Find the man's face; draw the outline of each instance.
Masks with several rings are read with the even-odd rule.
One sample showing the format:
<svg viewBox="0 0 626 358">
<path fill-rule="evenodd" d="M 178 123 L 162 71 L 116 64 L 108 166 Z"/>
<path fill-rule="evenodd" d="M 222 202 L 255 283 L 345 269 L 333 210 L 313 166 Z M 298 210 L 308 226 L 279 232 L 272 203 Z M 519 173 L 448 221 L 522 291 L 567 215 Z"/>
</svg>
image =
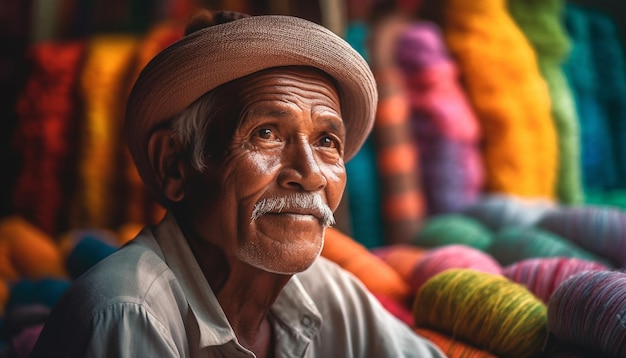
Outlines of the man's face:
<svg viewBox="0 0 626 358">
<path fill-rule="evenodd" d="M 188 187 L 187 194 L 197 210 L 195 229 L 200 236 L 221 248 L 226 256 L 267 271 L 288 274 L 299 272 L 309 267 L 321 252 L 325 227 L 341 199 L 346 181 L 343 158 L 345 130 L 341 117 L 339 98 L 334 86 L 323 74 L 304 68 L 282 68 L 262 72 L 251 76 L 240 89 L 237 102 L 241 104 L 241 120 L 227 146 L 227 157 L 217 165 L 211 165 Z"/>
</svg>

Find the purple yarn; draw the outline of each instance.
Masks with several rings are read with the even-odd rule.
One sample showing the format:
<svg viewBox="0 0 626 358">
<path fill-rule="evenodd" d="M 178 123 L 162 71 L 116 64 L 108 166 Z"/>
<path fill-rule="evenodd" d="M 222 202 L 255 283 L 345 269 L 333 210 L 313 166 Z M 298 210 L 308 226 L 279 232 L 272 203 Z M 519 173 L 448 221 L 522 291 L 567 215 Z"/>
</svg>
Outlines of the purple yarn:
<svg viewBox="0 0 626 358">
<path fill-rule="evenodd" d="M 483 179 L 482 162 L 480 156 L 472 145 L 467 143 L 442 139 L 438 140 L 434 139 L 420 142 L 419 149 L 420 161 L 422 165 L 422 179 L 425 199 L 428 204 L 428 214 L 433 215 L 458 212 L 478 201 L 482 188 Z"/>
<path fill-rule="evenodd" d="M 575 274 L 560 284 L 551 297 L 548 304 L 548 329 L 560 340 L 599 351 L 612 357 L 626 357 L 626 273 L 613 271 L 602 271 L 592 270 Z"/>
<path fill-rule="evenodd" d="M 413 72 L 442 63 L 447 63 L 451 61 L 448 51 L 442 39 L 442 34 L 440 29 L 436 24 L 426 21 L 421 21 L 410 26 L 397 40 L 396 49 L 396 63 L 406 72 Z"/>
<path fill-rule="evenodd" d="M 411 106 L 412 120 L 418 145 L 418 150 L 427 210 L 429 215 L 443 214 L 456 212 L 476 201 L 483 187 L 484 170 L 478 146 L 480 131 L 478 122 L 458 81 L 458 70 L 449 55 L 438 26 L 433 23 L 423 21 L 412 24 L 398 36 L 396 50 L 396 62 L 405 75 Z"/>
<path fill-rule="evenodd" d="M 547 214 L 538 222 L 537 226 L 554 233 L 575 243 L 579 246 L 610 260 L 620 267 L 626 267 L 626 212 L 613 207 L 597 206 L 567 207 Z"/>
<path fill-rule="evenodd" d="M 503 268 L 503 275 L 513 281 L 524 285 L 537 297 L 545 303 L 547 303 L 556 288 L 564 281 L 568 278 L 580 272 L 590 270 L 607 270 L 607 267 L 600 263 L 577 258 L 559 257 L 547 257 L 543 258 L 532 258 L 519 261 Z"/>
</svg>

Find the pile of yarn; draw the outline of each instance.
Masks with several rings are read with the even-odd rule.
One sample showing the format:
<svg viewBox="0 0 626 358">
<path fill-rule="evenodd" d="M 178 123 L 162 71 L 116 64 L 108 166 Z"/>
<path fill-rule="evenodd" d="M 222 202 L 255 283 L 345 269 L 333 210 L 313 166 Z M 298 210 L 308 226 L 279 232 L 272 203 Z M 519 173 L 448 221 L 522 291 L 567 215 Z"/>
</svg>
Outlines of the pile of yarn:
<svg viewBox="0 0 626 358">
<path fill-rule="evenodd" d="M 10 357 L 26 357 L 32 349 L 52 308 L 69 287 L 72 281 L 108 255 L 112 254 L 122 244 L 122 238 L 115 233 L 97 229 L 69 231 L 58 239 L 48 235 L 20 216 L 11 216 L 0 219 L 0 253 L 7 256 L 0 260 L 0 326 L 0 351 Z"/>
<path fill-rule="evenodd" d="M 626 235 L 626 212 L 611 207 L 595 206 L 557 206 L 540 200 L 536 201 L 503 195 L 491 195 L 483 198 L 463 212 L 435 216 L 427 219 L 411 244 L 387 246 L 370 251 L 400 274 L 411 289 L 413 320 L 409 322 L 416 333 L 430 339 L 450 357 L 488 357 L 492 356 L 517 357 L 621 357 L 625 355 L 626 337 L 626 273 L 613 270 L 626 268 L 623 263 Z"/>
</svg>

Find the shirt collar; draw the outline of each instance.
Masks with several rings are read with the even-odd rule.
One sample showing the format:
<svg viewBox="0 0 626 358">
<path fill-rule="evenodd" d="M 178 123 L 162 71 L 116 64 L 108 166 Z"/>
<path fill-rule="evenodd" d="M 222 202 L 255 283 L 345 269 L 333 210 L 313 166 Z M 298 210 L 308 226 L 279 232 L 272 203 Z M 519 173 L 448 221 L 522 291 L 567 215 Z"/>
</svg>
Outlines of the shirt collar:
<svg viewBox="0 0 626 358">
<path fill-rule="evenodd" d="M 168 212 L 162 222 L 155 228 L 154 233 L 155 238 L 161 248 L 166 262 L 178 280 L 184 292 L 190 307 L 198 322 L 200 335 L 200 343 L 202 347 L 224 344 L 237 339 L 216 297 L 204 275 L 173 215 Z M 290 327 L 297 336 L 309 340 L 319 332 L 321 324 L 321 316 L 315 304 L 295 275 L 289 281 L 285 286 L 272 307 L 271 313 L 281 322 L 283 327 Z"/>
</svg>

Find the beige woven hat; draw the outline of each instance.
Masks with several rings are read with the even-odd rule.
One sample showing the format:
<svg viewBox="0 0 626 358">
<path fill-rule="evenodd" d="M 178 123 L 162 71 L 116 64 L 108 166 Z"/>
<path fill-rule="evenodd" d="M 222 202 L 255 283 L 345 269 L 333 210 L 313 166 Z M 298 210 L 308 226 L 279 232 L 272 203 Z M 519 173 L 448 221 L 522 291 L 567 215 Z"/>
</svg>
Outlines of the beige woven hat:
<svg viewBox="0 0 626 358">
<path fill-rule="evenodd" d="M 317 24 L 297 17 L 270 15 L 248 17 L 201 29 L 182 38 L 155 56 L 142 71 L 131 92 L 127 105 L 125 131 L 128 146 L 139 172 L 149 189 L 156 190 L 156 182 L 148 159 L 147 144 L 153 129 L 182 111 L 193 102 L 207 92 L 220 85 L 260 70 L 278 66 L 301 65 L 313 66 L 324 71 L 336 80 L 342 108 L 342 114 L 347 133 L 344 157 L 346 161 L 353 157 L 366 139 L 373 125 L 377 101 L 376 83 L 367 63 L 348 43 L 329 30 Z"/>
</svg>

